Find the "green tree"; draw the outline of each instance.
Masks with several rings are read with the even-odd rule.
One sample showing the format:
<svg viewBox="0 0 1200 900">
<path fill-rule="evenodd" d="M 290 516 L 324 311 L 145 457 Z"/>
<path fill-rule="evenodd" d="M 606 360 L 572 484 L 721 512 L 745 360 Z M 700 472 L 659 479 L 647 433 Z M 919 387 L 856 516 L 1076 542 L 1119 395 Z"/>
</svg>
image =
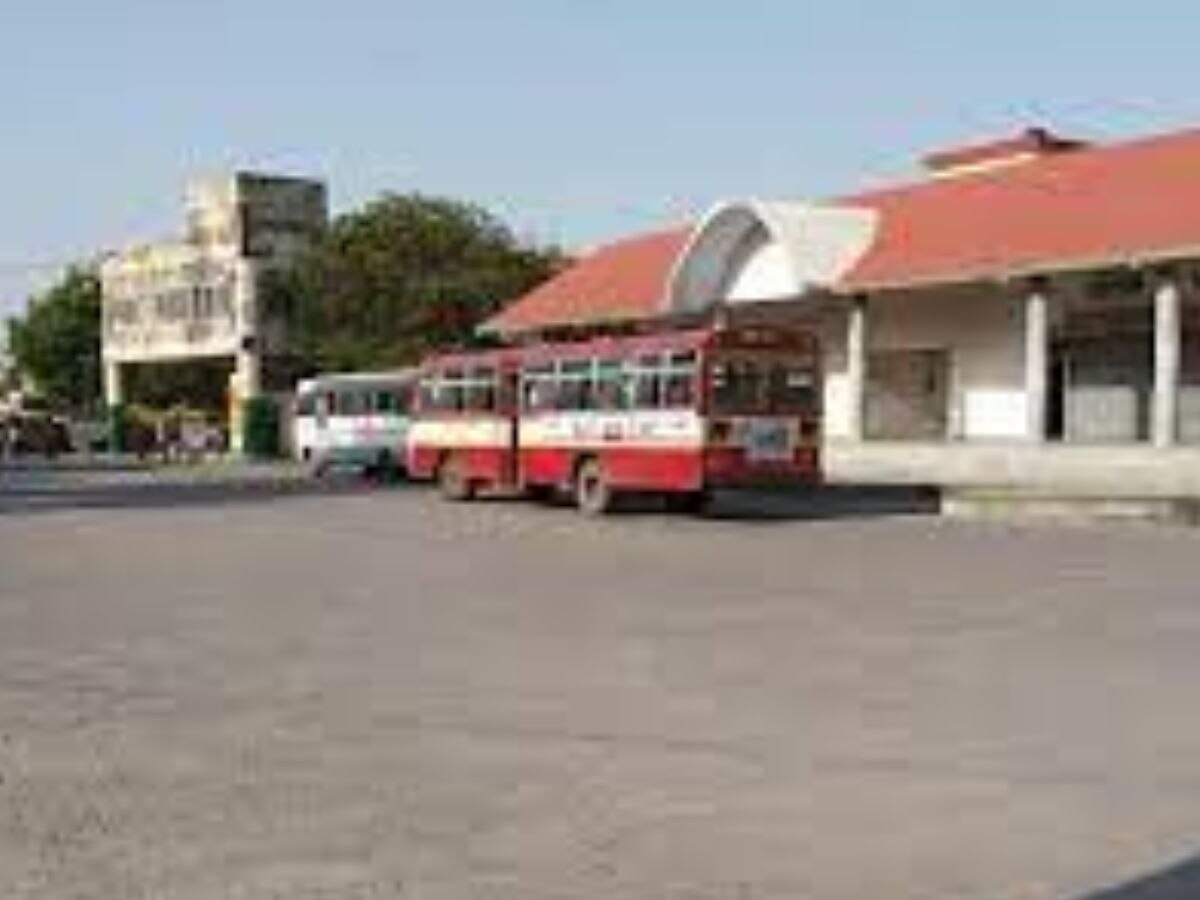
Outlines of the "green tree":
<svg viewBox="0 0 1200 900">
<path fill-rule="evenodd" d="M 25 315 L 9 321 L 9 346 L 16 367 L 31 379 L 38 392 L 55 408 L 75 412 L 91 412 L 96 409 L 101 389 L 100 355 L 101 295 L 99 280 L 93 272 L 77 267 L 68 270 L 59 282 L 40 295 L 31 298 Z"/>
<path fill-rule="evenodd" d="M 524 293 L 556 271 L 564 260 L 557 250 L 533 247 L 518 240 L 505 225 L 480 207 L 448 199 L 413 194 L 385 196 L 334 221 L 312 252 L 267 289 L 268 302 L 288 320 L 293 344 L 308 363 L 323 370 L 373 368 L 411 364 L 433 349 L 474 343 L 474 328 L 504 303 Z"/>
</svg>

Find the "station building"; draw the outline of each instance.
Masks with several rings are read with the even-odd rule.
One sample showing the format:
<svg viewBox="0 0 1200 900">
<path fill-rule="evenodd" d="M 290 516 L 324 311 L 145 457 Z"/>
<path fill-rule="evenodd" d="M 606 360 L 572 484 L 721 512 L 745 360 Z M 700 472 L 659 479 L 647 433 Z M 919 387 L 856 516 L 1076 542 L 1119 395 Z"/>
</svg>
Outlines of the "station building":
<svg viewBox="0 0 1200 900">
<path fill-rule="evenodd" d="M 292 263 L 324 230 L 328 217 L 326 188 L 322 182 L 245 172 L 197 180 L 186 188 L 186 227 L 183 237 L 137 245 L 106 256 L 100 266 L 103 317 L 102 350 L 105 400 L 111 407 L 125 402 L 125 371 L 129 366 L 213 360 L 227 363 L 230 431 L 235 451 L 241 436 L 240 417 L 245 401 L 272 387 L 291 388 L 285 373 L 288 353 L 282 317 L 274 315 L 262 301 L 264 281 L 274 272 Z"/>
<path fill-rule="evenodd" d="M 996 487 L 1139 496 L 1200 496 L 1200 129 L 1111 145 L 1093 145 L 1034 128 L 1008 139 L 935 153 L 924 160 L 925 174 L 914 182 L 818 203 L 740 198 L 719 204 L 696 224 L 630 237 L 597 249 L 484 324 L 485 330 L 515 341 L 588 329 L 635 328 L 650 323 L 732 314 L 801 322 L 819 330 L 824 345 L 825 460 L 831 480 L 929 484 L 968 489 Z"/>
</svg>

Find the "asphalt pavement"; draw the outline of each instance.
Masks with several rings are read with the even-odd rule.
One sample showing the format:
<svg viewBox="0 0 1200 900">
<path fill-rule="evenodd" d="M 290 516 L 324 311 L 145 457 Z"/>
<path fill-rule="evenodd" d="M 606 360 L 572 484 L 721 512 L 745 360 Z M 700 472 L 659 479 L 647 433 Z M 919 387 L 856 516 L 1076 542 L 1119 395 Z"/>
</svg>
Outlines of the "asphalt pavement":
<svg viewBox="0 0 1200 900">
<path fill-rule="evenodd" d="M 281 470 L 205 476 L 139 472 L 29 471 L 0 473 L 0 896 L 7 898 L 204 898 L 819 898 L 823 900 L 1194 900 L 1200 896 L 1200 651 L 1197 532 L 1163 527 L 945 522 L 918 496 L 869 492 L 726 498 L 711 519 L 672 518 L 647 505 L 598 522 L 566 509 L 499 500 L 451 506 L 421 487 L 380 488 L 354 481 L 315 485 Z"/>
</svg>

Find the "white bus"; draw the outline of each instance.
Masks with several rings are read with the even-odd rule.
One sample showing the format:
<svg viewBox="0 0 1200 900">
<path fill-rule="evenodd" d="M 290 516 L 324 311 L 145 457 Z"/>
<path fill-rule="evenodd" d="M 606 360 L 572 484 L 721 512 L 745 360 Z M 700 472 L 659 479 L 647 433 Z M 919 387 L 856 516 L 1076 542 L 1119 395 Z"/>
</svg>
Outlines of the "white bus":
<svg viewBox="0 0 1200 900">
<path fill-rule="evenodd" d="M 351 468 L 375 476 L 404 475 L 412 394 L 416 377 L 415 369 L 389 372 L 328 374 L 300 381 L 297 387 L 293 441 L 295 456 L 308 464 L 314 474 L 319 475 L 336 468 Z"/>
</svg>

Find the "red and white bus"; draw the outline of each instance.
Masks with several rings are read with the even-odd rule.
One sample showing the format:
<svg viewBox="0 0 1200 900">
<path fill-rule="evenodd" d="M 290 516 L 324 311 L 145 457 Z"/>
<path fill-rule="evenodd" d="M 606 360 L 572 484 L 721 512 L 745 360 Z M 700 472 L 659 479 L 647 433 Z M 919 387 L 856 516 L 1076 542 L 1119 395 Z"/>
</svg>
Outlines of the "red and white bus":
<svg viewBox="0 0 1200 900">
<path fill-rule="evenodd" d="M 816 482 L 820 476 L 820 378 L 818 346 L 811 332 L 758 325 L 713 327 L 437 356 L 423 365 L 408 448 L 410 476 L 437 480 L 448 499 L 467 499 L 488 488 L 517 489 L 532 493 L 570 491 L 583 512 L 606 512 L 620 493 L 655 492 L 667 495 L 677 508 L 701 508 L 713 489 L 777 482 Z"/>
</svg>

